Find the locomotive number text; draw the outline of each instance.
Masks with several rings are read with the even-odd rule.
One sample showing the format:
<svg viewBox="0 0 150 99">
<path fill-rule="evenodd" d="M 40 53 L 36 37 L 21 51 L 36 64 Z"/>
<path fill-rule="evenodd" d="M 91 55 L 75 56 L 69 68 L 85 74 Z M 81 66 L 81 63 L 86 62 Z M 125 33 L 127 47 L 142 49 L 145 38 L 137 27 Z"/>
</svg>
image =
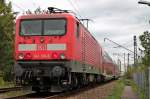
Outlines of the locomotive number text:
<svg viewBox="0 0 150 99">
<path fill-rule="evenodd" d="M 37 44 L 37 50 L 47 50 L 47 44 Z"/>
</svg>

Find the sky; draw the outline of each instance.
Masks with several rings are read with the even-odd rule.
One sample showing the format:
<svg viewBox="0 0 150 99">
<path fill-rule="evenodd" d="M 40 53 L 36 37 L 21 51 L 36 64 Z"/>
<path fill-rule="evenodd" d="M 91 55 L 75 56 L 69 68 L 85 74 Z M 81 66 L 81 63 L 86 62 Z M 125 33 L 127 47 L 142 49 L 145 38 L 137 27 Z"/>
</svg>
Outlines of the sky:
<svg viewBox="0 0 150 99">
<path fill-rule="evenodd" d="M 121 48 L 111 42 L 107 40 L 106 39 L 104 43 L 104 38 L 107 38 L 112 40 L 120 44 L 129 49 L 133 50 L 133 36 L 136 35 L 137 37 L 143 33 L 144 31 L 149 30 L 150 26 L 149 22 L 150 18 L 150 7 L 146 5 L 138 4 L 138 0 L 29 0 L 6 0 L 7 2 L 10 1 L 12 2 L 13 11 L 22 13 L 28 10 L 29 9 L 33 11 L 38 7 L 40 7 L 43 9 L 47 9 L 47 7 L 56 7 L 61 9 L 65 9 L 74 11 L 79 18 L 88 18 L 92 20 L 89 24 L 89 29 L 90 31 L 103 47 L 116 61 L 119 57 L 119 59 L 123 60 L 123 53 L 130 53 L 122 48 Z M 131 56 L 130 58 L 132 64 L 133 62 L 133 55 L 129 55 Z M 138 40 L 138 45 L 140 45 L 140 43 Z M 150 0 L 146 0 L 149 1 L 150 1 Z"/>
</svg>

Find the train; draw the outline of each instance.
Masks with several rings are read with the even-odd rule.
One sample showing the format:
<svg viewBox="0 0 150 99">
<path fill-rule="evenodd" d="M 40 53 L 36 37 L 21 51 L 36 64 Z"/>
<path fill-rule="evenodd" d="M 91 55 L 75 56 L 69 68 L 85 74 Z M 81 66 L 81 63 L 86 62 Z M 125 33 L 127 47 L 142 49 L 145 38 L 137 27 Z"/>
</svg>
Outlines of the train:
<svg viewBox="0 0 150 99">
<path fill-rule="evenodd" d="M 26 86 L 31 86 L 33 91 L 40 92 L 50 91 L 51 92 L 60 92 L 74 89 L 82 87 L 87 85 L 91 83 L 99 83 L 110 79 L 114 79 L 119 77 L 119 71 L 118 67 L 112 60 L 109 56 L 103 49 L 102 47 L 77 17 L 68 11 L 52 7 L 48 7 L 48 12 L 38 13 L 32 13 L 26 14 L 19 16 L 16 20 L 15 46 L 14 60 L 15 60 L 14 70 L 15 74 L 15 81 L 17 85 Z"/>
</svg>

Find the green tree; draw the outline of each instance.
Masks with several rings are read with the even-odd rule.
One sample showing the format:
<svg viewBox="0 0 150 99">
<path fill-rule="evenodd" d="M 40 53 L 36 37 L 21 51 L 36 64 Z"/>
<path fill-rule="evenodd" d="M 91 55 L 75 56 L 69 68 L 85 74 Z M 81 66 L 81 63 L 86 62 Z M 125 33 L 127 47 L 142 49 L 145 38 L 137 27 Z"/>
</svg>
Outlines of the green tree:
<svg viewBox="0 0 150 99">
<path fill-rule="evenodd" d="M 145 55 L 143 59 L 143 63 L 147 66 L 150 66 L 150 32 L 146 31 L 141 35 L 140 34 L 139 38 L 141 42 L 142 47 L 146 50 L 144 50 L 145 54 Z"/>
<path fill-rule="evenodd" d="M 11 75 L 10 75 L 12 67 L 13 67 L 13 47 L 14 31 L 14 17 L 13 15 L 11 3 L 6 4 L 5 2 L 4 4 L 4 0 L 0 0 L 0 70 L 4 72 L 4 76 L 5 80 L 9 80 L 11 79 Z"/>
</svg>

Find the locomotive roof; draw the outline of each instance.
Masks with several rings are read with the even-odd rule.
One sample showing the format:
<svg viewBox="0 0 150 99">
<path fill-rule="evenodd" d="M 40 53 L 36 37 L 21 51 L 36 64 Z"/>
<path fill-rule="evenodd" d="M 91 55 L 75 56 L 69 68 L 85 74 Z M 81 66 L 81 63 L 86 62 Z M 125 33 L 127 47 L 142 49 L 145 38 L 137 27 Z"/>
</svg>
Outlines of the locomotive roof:
<svg viewBox="0 0 150 99">
<path fill-rule="evenodd" d="M 44 14 L 25 14 L 18 16 L 17 20 L 18 19 L 34 19 L 37 18 L 35 19 L 40 18 L 72 18 L 76 19 L 77 18 L 73 15 L 68 13 L 58 13 L 46 14 L 42 13 Z"/>
</svg>

